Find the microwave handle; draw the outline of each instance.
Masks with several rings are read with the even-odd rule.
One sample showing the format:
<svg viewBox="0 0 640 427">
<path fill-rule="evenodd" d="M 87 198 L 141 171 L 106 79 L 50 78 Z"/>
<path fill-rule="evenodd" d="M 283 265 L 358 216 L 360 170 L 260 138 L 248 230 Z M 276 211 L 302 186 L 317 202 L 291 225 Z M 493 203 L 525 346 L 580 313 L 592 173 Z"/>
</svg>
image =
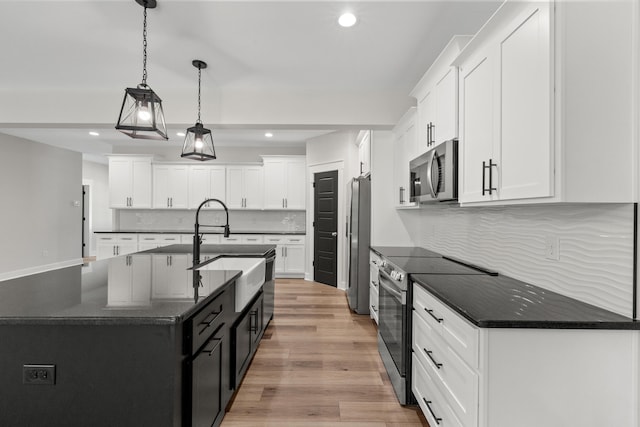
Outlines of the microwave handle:
<svg viewBox="0 0 640 427">
<path fill-rule="evenodd" d="M 434 163 L 436 160 L 436 149 L 430 151 L 427 161 L 426 180 L 430 193 L 433 198 L 436 198 L 437 196 L 432 180 L 432 170 Z"/>
</svg>

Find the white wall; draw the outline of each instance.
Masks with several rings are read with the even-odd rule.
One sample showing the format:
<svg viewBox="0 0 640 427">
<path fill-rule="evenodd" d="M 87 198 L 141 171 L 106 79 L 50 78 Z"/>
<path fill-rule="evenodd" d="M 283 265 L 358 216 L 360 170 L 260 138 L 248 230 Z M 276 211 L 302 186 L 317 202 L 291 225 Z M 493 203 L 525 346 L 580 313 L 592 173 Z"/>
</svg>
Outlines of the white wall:
<svg viewBox="0 0 640 427">
<path fill-rule="evenodd" d="M 262 162 L 261 155 L 305 155 L 305 145 L 298 147 L 228 147 L 230 146 L 215 147 L 217 159 L 206 163 L 210 164 L 221 164 L 239 162 Z M 133 143 L 129 145 L 122 145 L 114 147 L 113 154 L 154 154 L 154 160 L 175 162 L 186 161 L 180 157 L 182 146 L 155 147 L 146 147 Z M 193 163 L 193 161 L 188 162 Z"/>
<path fill-rule="evenodd" d="M 507 206 L 462 208 L 452 205 L 423 205 L 420 210 L 402 213 L 416 221 L 410 231 L 414 244 L 482 266 L 496 270 L 500 273 L 630 317 L 632 316 L 633 292 L 634 204 L 550 204 L 545 205 Z M 559 260 L 551 260 L 546 257 L 545 248 L 547 239 L 558 239 Z"/>
<path fill-rule="evenodd" d="M 89 233 L 90 237 L 88 254 L 95 256 L 96 252 L 96 241 L 93 232 L 97 230 L 104 231 L 112 230 L 112 211 L 109 207 L 108 165 L 85 160 L 82 163 L 82 183 L 89 186 L 89 190 L 88 199 L 90 204 L 87 219 L 89 222 Z"/>
<path fill-rule="evenodd" d="M 320 172 L 338 170 L 338 285 L 339 289 L 346 289 L 347 280 L 346 271 L 346 247 L 345 230 L 346 210 L 347 182 L 359 172 L 358 148 L 355 143 L 359 131 L 339 131 L 309 140 L 306 147 L 307 157 L 308 182 L 307 199 L 307 250 L 305 279 L 313 280 L 313 260 L 314 240 L 313 219 L 314 215 L 313 186 L 313 174 Z"/>
<path fill-rule="evenodd" d="M 371 158 L 372 166 L 371 179 L 372 185 L 371 210 L 371 246 L 406 246 L 411 245 L 411 237 L 408 229 L 412 225 L 406 223 L 406 216 L 394 208 L 393 200 L 395 196 L 393 164 L 394 154 L 394 143 L 392 131 L 373 131 L 372 136 Z"/>
<path fill-rule="evenodd" d="M 0 247 L 0 279 L 18 276 L 53 268 L 81 263 L 82 193 L 82 159 L 80 153 L 65 150 L 6 135 L 0 133 L 0 199 L 2 206 L 0 217 L 0 233 L 2 240 Z"/>
</svg>

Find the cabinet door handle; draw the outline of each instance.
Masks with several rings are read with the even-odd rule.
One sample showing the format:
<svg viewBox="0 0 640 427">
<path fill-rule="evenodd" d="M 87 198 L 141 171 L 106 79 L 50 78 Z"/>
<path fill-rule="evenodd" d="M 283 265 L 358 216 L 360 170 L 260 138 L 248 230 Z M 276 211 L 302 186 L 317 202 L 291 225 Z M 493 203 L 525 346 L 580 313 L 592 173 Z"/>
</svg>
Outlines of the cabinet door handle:
<svg viewBox="0 0 640 427">
<path fill-rule="evenodd" d="M 435 144 L 435 134 L 434 129 L 435 131 L 435 125 L 432 123 L 430 123 L 431 127 L 430 138 L 430 142 L 432 145 Z"/>
<path fill-rule="evenodd" d="M 493 167 L 498 165 L 493 163 L 491 157 L 489 160 L 488 166 L 485 161 L 483 161 L 482 178 L 482 193 L 483 197 L 487 192 L 491 196 L 493 191 L 497 191 L 497 189 L 493 187 L 492 174 Z M 489 172 L 489 188 L 486 188 L 485 179 L 486 172 L 487 168 Z"/>
<path fill-rule="evenodd" d="M 257 309 L 255 310 L 250 312 L 251 317 L 250 320 L 250 331 L 253 332 L 258 332 L 258 311 Z M 255 326 L 253 325 L 252 318 L 255 318 Z"/>
<path fill-rule="evenodd" d="M 442 369 L 440 368 L 444 365 L 442 363 L 438 363 L 433 357 L 432 355 L 432 351 L 426 350 L 426 348 L 423 348 L 423 350 L 436 367 L 438 369 Z"/>
<path fill-rule="evenodd" d="M 113 248 L 113 252 L 112 250 L 114 257 L 116 254 L 116 247 L 114 244 Z"/>
<path fill-rule="evenodd" d="M 439 323 L 442 323 L 444 319 L 443 318 L 439 318 L 433 314 L 433 310 L 431 309 L 424 308 L 425 311 L 434 319 Z"/>
<path fill-rule="evenodd" d="M 363 173 L 363 168 L 364 162 L 360 162 L 360 175 L 364 174 Z"/>
<path fill-rule="evenodd" d="M 432 403 L 431 401 L 427 401 L 426 398 L 423 397 L 423 401 L 424 401 L 429 411 L 435 420 L 437 425 L 439 425 L 442 420 L 442 418 L 438 418 L 432 409 L 430 405 Z"/>
<path fill-rule="evenodd" d="M 285 198 L 285 208 L 288 208 L 288 199 Z"/>
<path fill-rule="evenodd" d="M 404 191 L 405 191 L 404 187 L 400 187 L 399 190 L 399 202 L 400 204 L 404 204 Z"/>
</svg>

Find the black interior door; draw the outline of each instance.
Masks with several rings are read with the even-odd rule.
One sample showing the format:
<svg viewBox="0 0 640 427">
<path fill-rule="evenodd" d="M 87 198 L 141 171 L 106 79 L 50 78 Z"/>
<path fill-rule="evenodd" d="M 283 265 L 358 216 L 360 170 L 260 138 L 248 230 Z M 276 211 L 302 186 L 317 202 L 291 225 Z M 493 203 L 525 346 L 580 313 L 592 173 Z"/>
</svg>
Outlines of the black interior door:
<svg viewBox="0 0 640 427">
<path fill-rule="evenodd" d="M 337 287 L 337 236 L 338 214 L 338 170 L 314 174 L 314 272 L 314 281 Z"/>
</svg>

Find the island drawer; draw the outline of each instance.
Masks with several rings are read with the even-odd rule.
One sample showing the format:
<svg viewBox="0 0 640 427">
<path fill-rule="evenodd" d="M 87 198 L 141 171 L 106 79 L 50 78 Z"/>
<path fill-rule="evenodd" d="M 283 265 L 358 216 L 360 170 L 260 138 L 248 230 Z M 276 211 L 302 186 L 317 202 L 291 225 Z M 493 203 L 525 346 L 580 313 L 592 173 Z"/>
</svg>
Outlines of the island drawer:
<svg viewBox="0 0 640 427">
<path fill-rule="evenodd" d="M 186 326 L 191 330 L 187 334 L 187 349 L 194 355 L 200 347 L 205 344 L 210 337 L 226 320 L 230 318 L 234 308 L 233 293 L 233 287 L 224 291 L 204 307 L 203 309 L 193 316 L 190 326 Z"/>
</svg>

